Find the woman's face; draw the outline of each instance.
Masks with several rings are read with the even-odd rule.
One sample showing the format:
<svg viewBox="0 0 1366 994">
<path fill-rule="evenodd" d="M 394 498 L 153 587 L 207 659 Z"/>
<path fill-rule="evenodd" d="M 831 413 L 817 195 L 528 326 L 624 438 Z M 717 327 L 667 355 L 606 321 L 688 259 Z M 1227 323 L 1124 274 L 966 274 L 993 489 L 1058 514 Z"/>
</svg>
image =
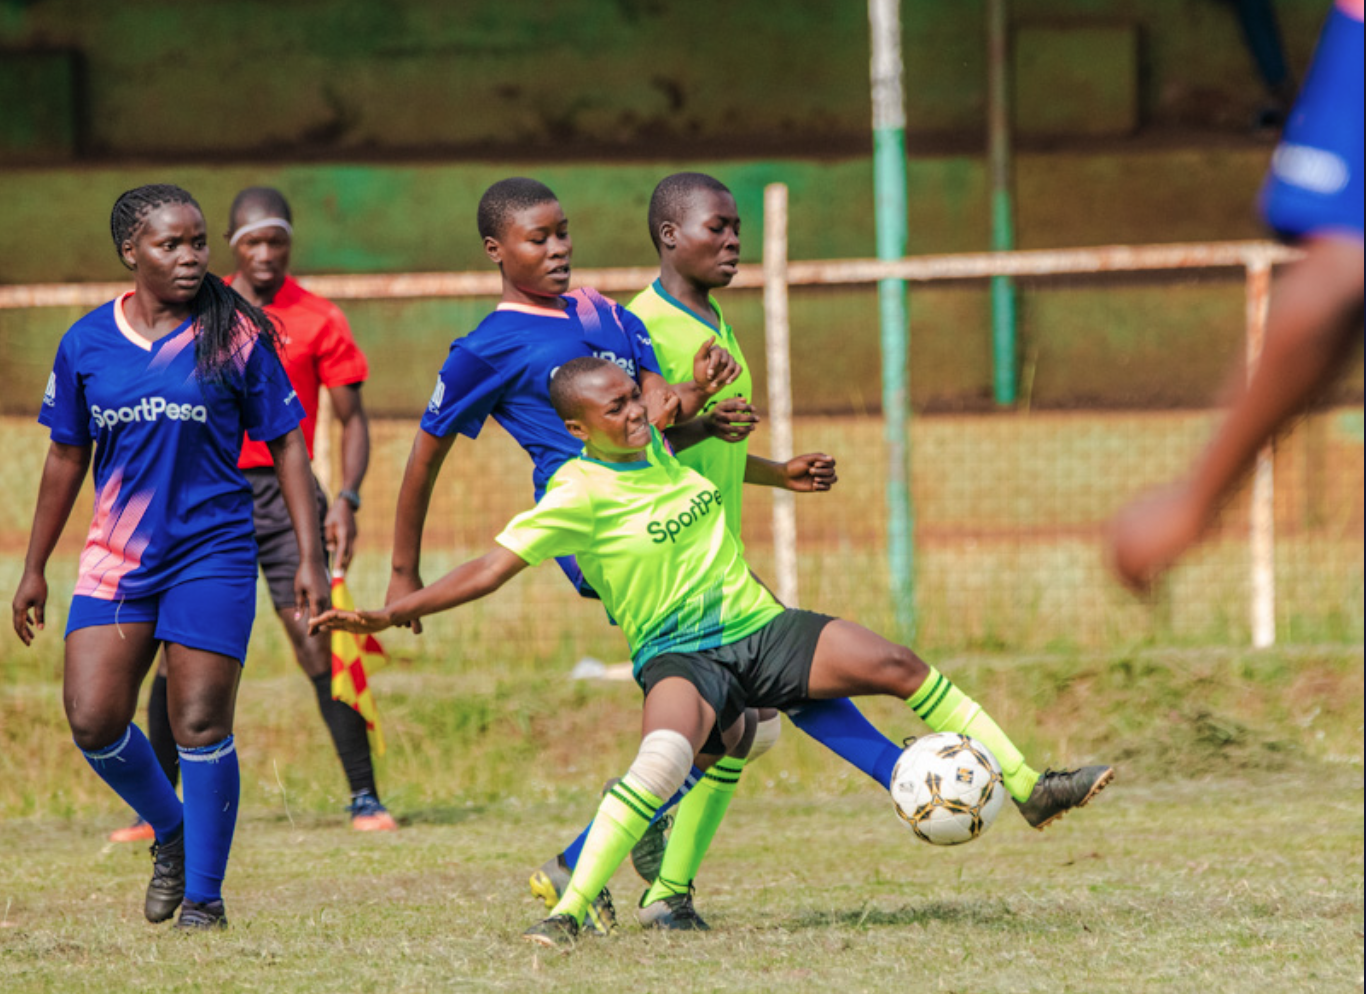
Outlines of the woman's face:
<svg viewBox="0 0 1366 994">
<path fill-rule="evenodd" d="M 167 304 L 186 304 L 195 297 L 208 269 L 209 251 L 205 221 L 200 211 L 191 204 L 164 204 L 149 212 L 134 233 L 121 247 L 121 257 L 133 271 L 138 289 Z"/>
</svg>

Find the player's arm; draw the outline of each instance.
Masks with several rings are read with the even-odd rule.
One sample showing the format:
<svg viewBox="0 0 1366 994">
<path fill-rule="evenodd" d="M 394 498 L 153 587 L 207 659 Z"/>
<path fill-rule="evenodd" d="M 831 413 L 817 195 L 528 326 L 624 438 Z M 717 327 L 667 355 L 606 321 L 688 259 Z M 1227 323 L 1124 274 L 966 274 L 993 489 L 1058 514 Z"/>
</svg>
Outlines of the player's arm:
<svg viewBox="0 0 1366 994">
<path fill-rule="evenodd" d="M 750 435 L 760 422 L 760 417 L 751 405 L 743 398 L 735 397 L 721 402 L 704 417 L 695 418 L 670 427 L 663 432 L 676 453 L 710 438 L 717 438 L 731 443 L 742 441 Z"/>
<path fill-rule="evenodd" d="M 345 572 L 353 557 L 355 540 L 358 534 L 355 516 L 358 509 L 360 487 L 367 471 L 370 453 L 368 421 L 361 399 L 361 383 L 328 388 L 334 413 L 341 425 L 342 486 L 333 500 L 324 521 L 324 532 L 328 547 L 334 556 L 334 566 Z"/>
<path fill-rule="evenodd" d="M 410 452 L 397 500 L 390 582 L 385 603 L 390 604 L 422 588 L 420 565 L 422 536 L 434 486 L 443 464 L 454 442 L 455 434 L 439 437 L 419 428 Z M 421 634 L 421 623 L 415 620 L 411 623 L 414 634 Z"/>
<path fill-rule="evenodd" d="M 1264 347 L 1256 372 L 1184 482 L 1132 505 L 1117 519 L 1112 540 L 1113 562 L 1123 582 L 1141 590 L 1201 536 L 1216 516 L 1222 501 L 1247 472 L 1261 446 L 1279 431 L 1334 379 L 1359 332 L 1363 286 L 1363 254 L 1360 244 L 1323 240 L 1308 245 L 1308 256 L 1278 280 L 1272 298 Z"/>
<path fill-rule="evenodd" d="M 740 375 L 742 368 L 728 351 L 712 343 L 704 342 L 694 357 L 693 367 L 694 378 L 690 381 L 670 385 L 658 374 L 648 370 L 642 371 L 640 381 L 642 392 L 652 424 L 661 430 L 671 424 L 685 422 L 695 417 L 703 408 L 708 400 Z"/>
<path fill-rule="evenodd" d="M 830 490 L 837 482 L 835 458 L 822 453 L 811 453 L 797 456 L 786 462 L 777 462 L 752 455 L 747 456 L 745 476 L 745 483 L 800 492 L 821 492 Z"/>
<path fill-rule="evenodd" d="M 483 556 L 459 566 L 430 585 L 416 590 L 389 603 L 379 611 L 330 611 L 310 623 L 310 632 L 340 630 L 362 633 L 375 633 L 391 627 L 412 625 L 416 629 L 420 618 L 447 610 L 491 594 L 524 569 L 528 564 L 514 553 L 500 546 Z"/>
<path fill-rule="evenodd" d="M 64 444 L 53 441 L 50 446 L 44 465 L 23 573 L 12 604 L 14 630 L 24 645 L 30 645 L 36 630 L 41 630 L 45 623 L 45 607 L 48 591 L 45 576 L 45 568 L 73 508 L 91 461 L 92 446 Z"/>
<path fill-rule="evenodd" d="M 300 557 L 300 563 L 295 580 L 296 610 L 300 616 L 315 616 L 327 610 L 330 600 L 330 588 L 317 526 L 315 495 L 315 482 L 302 432 L 296 427 L 282 435 L 266 441 L 296 535 Z"/>
</svg>

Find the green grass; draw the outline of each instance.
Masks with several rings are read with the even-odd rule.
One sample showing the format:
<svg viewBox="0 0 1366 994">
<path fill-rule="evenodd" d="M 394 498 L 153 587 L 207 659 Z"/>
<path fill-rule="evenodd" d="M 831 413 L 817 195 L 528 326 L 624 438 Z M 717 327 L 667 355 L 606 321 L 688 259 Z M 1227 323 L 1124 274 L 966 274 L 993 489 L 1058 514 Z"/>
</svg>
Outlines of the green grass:
<svg viewBox="0 0 1366 994">
<path fill-rule="evenodd" d="M 239 702 L 244 804 L 226 892 L 234 928 L 222 936 L 182 937 L 141 921 L 146 851 L 103 841 L 128 815 L 80 761 L 62 720 L 58 684 L 32 676 L 0 696 L 0 989 L 8 992 L 221 991 L 906 991 L 1335 991 L 1359 989 L 1362 973 L 1362 649 L 1335 646 L 1260 653 L 1226 650 L 1022 656 L 977 655 L 941 660 L 942 667 L 985 704 L 1039 765 L 1106 759 L 1117 764 L 1120 779 L 1092 806 L 1037 834 L 1008 811 L 979 843 L 944 851 L 918 844 L 899 824 L 883 794 L 788 727 L 775 751 L 750 770 L 700 879 L 699 905 L 716 928 L 705 936 L 644 935 L 633 925 L 568 957 L 547 956 L 517 938 L 543 912 L 524 891 L 527 872 L 576 833 L 592 811 L 601 779 L 623 770 L 634 750 L 639 694 L 630 684 L 578 684 L 544 676 L 441 671 L 442 661 L 416 657 L 377 679 L 390 752 L 379 764 L 381 787 L 405 828 L 395 836 L 360 836 L 344 826 L 342 782 L 305 681 L 296 672 L 246 678 Z M 873 700 L 865 710 L 897 737 L 924 730 L 901 704 Z M 624 869 L 614 881 L 626 917 L 640 887 Z"/>
</svg>

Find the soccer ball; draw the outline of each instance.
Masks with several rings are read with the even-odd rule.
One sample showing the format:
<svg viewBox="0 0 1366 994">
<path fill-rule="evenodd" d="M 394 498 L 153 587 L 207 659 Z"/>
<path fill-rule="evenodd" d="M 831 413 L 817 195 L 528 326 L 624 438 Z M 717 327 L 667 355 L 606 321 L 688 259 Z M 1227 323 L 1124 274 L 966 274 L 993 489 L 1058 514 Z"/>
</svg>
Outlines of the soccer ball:
<svg viewBox="0 0 1366 994">
<path fill-rule="evenodd" d="M 1005 802 L 1006 794 L 999 762 L 987 748 L 969 736 L 953 733 L 936 733 L 917 739 L 906 748 L 894 767 L 890 791 L 897 814 L 920 839 L 931 844 L 943 846 L 963 844 L 977 838 L 991 825 Z"/>
</svg>

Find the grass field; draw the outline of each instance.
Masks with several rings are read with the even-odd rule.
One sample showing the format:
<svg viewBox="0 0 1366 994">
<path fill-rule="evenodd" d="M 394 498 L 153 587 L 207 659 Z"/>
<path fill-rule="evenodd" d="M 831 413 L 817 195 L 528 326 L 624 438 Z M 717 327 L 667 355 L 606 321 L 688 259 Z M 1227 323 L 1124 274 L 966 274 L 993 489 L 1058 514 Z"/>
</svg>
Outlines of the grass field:
<svg viewBox="0 0 1366 994">
<path fill-rule="evenodd" d="M 303 678 L 283 670 L 246 679 L 239 709 L 244 805 L 226 891 L 234 927 L 225 935 L 184 937 L 141 920 L 141 897 L 148 871 L 145 850 L 107 845 L 103 835 L 128 817 L 80 761 L 62 722 L 58 684 L 34 674 L 7 687 L 0 710 L 0 991 L 232 991 L 904 991 L 1359 991 L 1362 978 L 1362 648 L 1336 646 L 1259 653 L 1225 650 L 941 659 L 941 664 L 998 716 L 1039 764 L 1109 759 L 1120 778 L 1095 804 L 1044 833 L 1031 833 L 1011 811 L 977 844 L 945 851 L 918 844 L 897 822 L 884 795 L 788 727 L 776 750 L 750 771 L 699 880 L 699 906 L 715 926 L 709 935 L 647 935 L 631 924 L 565 958 L 536 951 L 517 937 L 543 911 L 524 891 L 527 872 L 572 836 L 591 812 L 600 780 L 627 765 L 639 717 L 634 687 L 482 672 L 441 673 L 439 661 L 420 659 L 378 678 L 390 749 L 378 768 L 387 800 L 406 824 L 396 836 L 352 834 L 339 812 L 344 790 Z M 902 705 L 873 701 L 866 710 L 896 736 L 923 730 Z M 625 915 L 641 888 L 625 869 L 614 882 Z"/>
</svg>

